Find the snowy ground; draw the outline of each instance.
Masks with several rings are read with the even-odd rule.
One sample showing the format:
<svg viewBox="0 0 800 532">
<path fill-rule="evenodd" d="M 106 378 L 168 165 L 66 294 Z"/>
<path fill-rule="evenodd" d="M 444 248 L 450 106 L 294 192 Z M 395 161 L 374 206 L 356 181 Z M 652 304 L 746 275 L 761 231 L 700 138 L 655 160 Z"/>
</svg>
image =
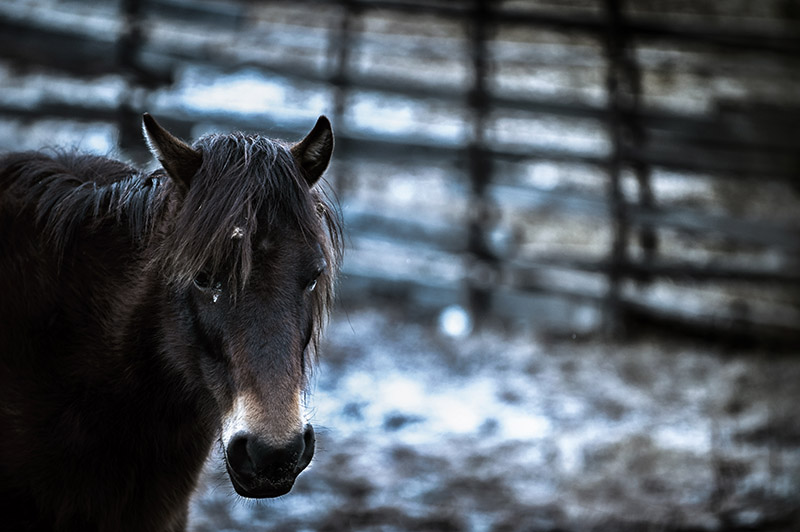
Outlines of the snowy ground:
<svg viewBox="0 0 800 532">
<path fill-rule="evenodd" d="M 278 500 L 253 502 L 235 497 L 216 455 L 192 506 L 191 527 L 197 531 L 418 531 L 749 530 L 797 530 L 800 523 L 800 386 L 800 359 L 753 351 L 739 353 L 658 338 L 618 345 L 587 341 L 554 341 L 535 333 L 511 333 L 489 328 L 464 339 L 447 338 L 432 324 L 410 321 L 398 312 L 353 309 L 334 318 L 309 402 L 309 415 L 318 433 L 318 449 L 314 461 L 290 494 Z"/>
</svg>

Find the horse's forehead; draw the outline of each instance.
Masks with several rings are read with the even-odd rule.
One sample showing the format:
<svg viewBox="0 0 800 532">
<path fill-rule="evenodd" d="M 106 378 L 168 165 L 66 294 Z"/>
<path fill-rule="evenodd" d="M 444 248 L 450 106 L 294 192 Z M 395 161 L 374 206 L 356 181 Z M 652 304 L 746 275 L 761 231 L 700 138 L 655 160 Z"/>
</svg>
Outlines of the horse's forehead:
<svg viewBox="0 0 800 532">
<path fill-rule="evenodd" d="M 257 235 L 253 242 L 254 247 L 262 252 L 271 253 L 280 251 L 289 253 L 290 255 L 294 251 L 303 255 L 313 255 L 323 259 L 325 255 L 321 242 L 317 239 L 303 233 L 298 230 L 296 233 L 288 233 L 279 231 L 262 233 Z"/>
</svg>

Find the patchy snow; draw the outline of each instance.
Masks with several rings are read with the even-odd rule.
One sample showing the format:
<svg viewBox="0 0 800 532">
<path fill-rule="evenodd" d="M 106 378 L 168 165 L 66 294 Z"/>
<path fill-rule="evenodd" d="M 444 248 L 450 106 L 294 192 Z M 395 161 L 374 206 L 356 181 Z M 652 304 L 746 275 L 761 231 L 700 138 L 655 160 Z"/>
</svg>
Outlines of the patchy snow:
<svg viewBox="0 0 800 532">
<path fill-rule="evenodd" d="M 349 310 L 340 312 L 333 322 L 309 400 L 310 418 L 318 432 L 318 450 L 311 467 L 301 475 L 292 493 L 278 500 L 246 503 L 234 497 L 217 455 L 209 462 L 208 473 L 192 507 L 191 520 L 194 530 L 454 530 L 461 531 L 629 529 L 720 530 L 734 526 L 752 526 L 793 515 L 800 490 L 800 439 L 795 416 L 800 363 L 785 358 L 769 361 L 750 353 L 723 353 L 718 349 L 659 339 L 623 344 L 592 342 L 549 342 L 533 333 L 506 334 L 488 327 L 456 339 L 440 329 L 437 315 L 428 324 L 393 311 Z"/>
</svg>

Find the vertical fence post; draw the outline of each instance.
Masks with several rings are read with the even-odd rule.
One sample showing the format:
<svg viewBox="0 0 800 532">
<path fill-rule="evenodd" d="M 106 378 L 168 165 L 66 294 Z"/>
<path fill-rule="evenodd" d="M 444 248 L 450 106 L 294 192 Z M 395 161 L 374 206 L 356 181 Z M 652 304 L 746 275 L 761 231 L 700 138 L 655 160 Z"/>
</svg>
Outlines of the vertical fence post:
<svg viewBox="0 0 800 532">
<path fill-rule="evenodd" d="M 611 152 L 608 163 L 609 185 L 608 189 L 610 213 L 612 220 L 612 233 L 611 254 L 609 258 L 608 287 L 604 316 L 606 333 L 612 335 L 620 334 L 621 320 L 620 296 L 622 277 L 622 268 L 626 260 L 628 232 L 628 222 L 621 182 L 623 151 L 622 126 L 622 105 L 620 91 L 619 67 L 625 39 L 620 33 L 622 29 L 620 0 L 605 0 L 608 21 L 605 41 L 607 60 L 606 84 L 608 103 L 608 125 L 611 142 Z"/>
<path fill-rule="evenodd" d="M 605 45 L 608 64 L 607 69 L 606 84 L 608 99 L 608 125 L 611 142 L 611 153 L 608 161 L 610 214 L 612 221 L 612 241 L 608 275 L 609 284 L 606 299 L 604 318 L 604 329 L 609 336 L 619 336 L 625 332 L 624 314 L 621 291 L 623 279 L 632 272 L 628 248 L 631 225 L 627 203 L 623 192 L 622 177 L 626 164 L 630 164 L 638 182 L 640 205 L 645 208 L 652 208 L 654 201 L 650 180 L 650 167 L 641 160 L 640 154 L 645 144 L 645 132 L 639 116 L 641 88 L 641 78 L 624 13 L 624 0 L 605 0 L 607 19 Z M 640 227 L 639 241 L 644 253 L 644 261 L 652 261 L 658 243 L 654 230 L 650 225 Z M 637 281 L 648 281 L 647 275 L 637 275 Z"/>
<path fill-rule="evenodd" d="M 348 72 L 352 47 L 352 37 L 355 21 L 359 15 L 359 8 L 353 0 L 340 0 L 341 14 L 338 27 L 331 34 L 329 48 L 330 82 L 334 88 L 334 106 L 332 114 L 335 129 L 340 132 L 344 129 L 345 117 L 347 112 L 349 91 L 351 82 Z M 346 177 L 352 174 L 347 169 L 347 157 L 348 147 L 345 135 L 338 135 L 337 140 L 337 160 L 333 186 L 338 196 L 342 199 L 349 186 Z"/>
<path fill-rule="evenodd" d="M 116 60 L 126 78 L 127 84 L 136 86 L 140 85 L 143 77 L 138 64 L 137 53 L 141 45 L 142 35 L 141 10 L 141 0 L 122 0 L 120 8 L 123 25 L 116 44 Z M 117 111 L 117 123 L 119 138 L 119 147 L 126 155 L 133 158 L 138 162 L 144 162 L 147 155 L 145 151 L 141 138 L 139 121 L 140 113 L 131 102 L 135 87 L 129 86 L 126 97 L 121 98 Z"/>
<path fill-rule="evenodd" d="M 647 211 L 655 205 L 655 199 L 651 185 L 651 168 L 641 155 L 647 143 L 647 132 L 640 113 L 642 90 L 641 73 L 636 55 L 635 45 L 626 26 L 624 15 L 624 5 L 618 4 L 615 8 L 619 11 L 611 17 L 619 29 L 621 50 L 618 56 L 618 95 L 622 113 L 625 148 L 623 154 L 626 160 L 632 167 L 638 186 L 638 204 Z M 642 224 L 638 229 L 639 244 L 643 251 L 643 261 L 648 262 L 653 261 L 658 246 L 657 235 L 651 224 Z M 638 273 L 637 280 L 646 282 L 649 278 L 646 269 Z"/>
<path fill-rule="evenodd" d="M 470 309 L 478 322 L 484 317 L 490 307 L 492 296 L 492 289 L 498 278 L 498 260 L 487 241 L 487 227 L 493 216 L 493 210 L 486 195 L 486 190 L 492 178 L 492 161 L 486 145 L 485 132 L 490 104 L 487 87 L 487 79 L 490 69 L 487 46 L 489 38 L 489 28 L 492 23 L 491 1 L 487 0 L 474 0 L 471 16 L 467 20 L 469 31 L 468 47 L 473 64 L 474 74 L 473 86 L 468 97 L 468 103 L 471 113 L 472 130 L 470 143 L 467 147 L 467 158 L 470 186 L 470 210 L 467 229 L 468 239 L 469 270 L 467 285 L 467 296 Z"/>
</svg>

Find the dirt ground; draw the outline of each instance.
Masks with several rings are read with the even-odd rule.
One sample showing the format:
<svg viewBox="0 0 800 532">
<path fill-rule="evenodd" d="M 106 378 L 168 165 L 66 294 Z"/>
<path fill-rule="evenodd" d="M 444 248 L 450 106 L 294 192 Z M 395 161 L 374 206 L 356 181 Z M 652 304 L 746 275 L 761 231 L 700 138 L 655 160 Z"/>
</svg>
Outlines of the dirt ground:
<svg viewBox="0 0 800 532">
<path fill-rule="evenodd" d="M 235 496 L 217 453 L 212 456 L 191 510 L 190 527 L 196 531 L 587 531 L 643 531 L 800 530 L 800 358 L 791 355 L 726 349 L 660 337 L 615 344 L 577 338 L 555 341 L 540 333 L 485 328 L 464 339 L 444 335 L 435 323 L 385 310 L 352 309 L 333 318 L 308 402 L 308 415 L 317 430 L 318 446 L 313 464 L 300 476 L 292 493 L 277 500 L 249 501 Z"/>
</svg>

